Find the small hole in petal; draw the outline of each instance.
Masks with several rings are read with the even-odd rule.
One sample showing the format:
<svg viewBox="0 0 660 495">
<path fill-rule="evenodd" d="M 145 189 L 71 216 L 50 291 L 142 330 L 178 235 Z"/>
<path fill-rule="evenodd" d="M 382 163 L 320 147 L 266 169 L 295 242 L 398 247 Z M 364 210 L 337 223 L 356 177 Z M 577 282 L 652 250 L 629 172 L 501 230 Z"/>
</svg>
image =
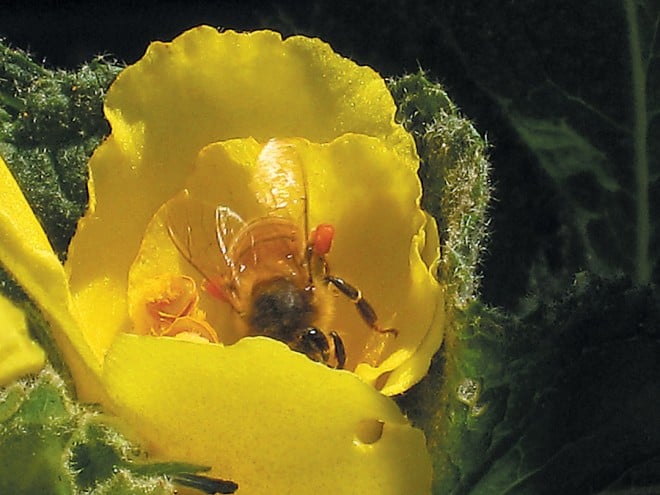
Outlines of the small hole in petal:
<svg viewBox="0 0 660 495">
<path fill-rule="evenodd" d="M 378 441 L 382 436 L 383 432 L 384 422 L 376 419 L 367 419 L 359 422 L 356 429 L 355 438 L 356 443 L 368 444 L 372 444 Z"/>
</svg>

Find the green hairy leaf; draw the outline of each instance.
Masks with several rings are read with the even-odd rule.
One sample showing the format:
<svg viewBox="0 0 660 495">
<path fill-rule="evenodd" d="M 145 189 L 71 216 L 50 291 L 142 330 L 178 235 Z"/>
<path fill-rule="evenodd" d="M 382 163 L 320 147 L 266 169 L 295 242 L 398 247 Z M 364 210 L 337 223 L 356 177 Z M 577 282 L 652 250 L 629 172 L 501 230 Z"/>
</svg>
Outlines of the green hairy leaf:
<svg viewBox="0 0 660 495">
<path fill-rule="evenodd" d="M 478 264 L 483 253 L 487 222 L 486 214 L 491 195 L 491 187 L 489 179 L 489 164 L 486 158 L 486 143 L 475 129 L 471 121 L 462 116 L 441 85 L 432 82 L 421 72 L 393 79 L 388 84 L 398 106 L 397 118 L 414 137 L 421 160 L 419 175 L 423 186 L 422 207 L 436 219 L 443 248 L 438 275 L 441 281 L 449 287 L 446 291 L 449 307 L 457 306 L 462 307 L 475 297 L 479 284 Z"/>
<path fill-rule="evenodd" d="M 98 422 L 99 417 L 97 413 L 82 408 L 71 401 L 66 394 L 66 387 L 52 370 L 46 369 L 37 379 L 20 381 L 0 392 L 0 417 L 2 424 L 0 431 L 0 450 L 5 453 L 0 464 L 0 493 L 20 495 L 39 494 L 76 495 L 84 492 L 96 495 L 107 493 L 163 495 L 172 492 L 172 485 L 163 478 L 140 478 L 131 473 L 127 457 L 131 451 L 129 444 L 116 433 Z"/>
<path fill-rule="evenodd" d="M 0 154 L 9 166 L 50 239 L 56 252 L 63 258 L 78 221 L 87 204 L 87 162 L 92 152 L 109 130 L 102 113 L 102 102 L 105 91 L 121 68 L 99 58 L 83 66 L 76 72 L 47 69 L 34 62 L 23 52 L 11 49 L 0 40 Z"/>
</svg>

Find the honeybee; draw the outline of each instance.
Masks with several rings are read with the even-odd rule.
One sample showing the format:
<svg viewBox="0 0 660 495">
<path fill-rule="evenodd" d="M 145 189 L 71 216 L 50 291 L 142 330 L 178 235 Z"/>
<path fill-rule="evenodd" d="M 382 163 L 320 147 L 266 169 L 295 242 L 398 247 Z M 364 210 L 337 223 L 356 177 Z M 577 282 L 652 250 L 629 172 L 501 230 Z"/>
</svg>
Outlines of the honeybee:
<svg viewBox="0 0 660 495">
<path fill-rule="evenodd" d="M 248 335 L 263 335 L 283 342 L 293 350 L 303 353 L 313 360 L 342 369 L 346 361 L 346 352 L 342 339 L 336 331 L 325 333 L 317 326 L 328 310 L 318 288 L 331 286 L 353 302 L 365 323 L 375 331 L 396 334 L 396 329 L 381 329 L 375 311 L 358 289 L 343 279 L 330 273 L 326 257 L 330 251 L 335 230 L 330 224 L 320 224 L 310 231 L 308 223 L 308 198 L 305 173 L 286 142 L 273 140 L 266 144 L 260 155 L 253 177 L 255 197 L 267 214 L 248 220 L 226 205 L 214 205 L 198 201 L 187 189 L 168 202 L 166 221 L 169 236 L 180 253 L 205 279 L 207 291 L 230 306 L 246 323 Z M 211 218 L 207 224 L 213 225 L 212 235 L 196 232 L 193 227 L 203 217 Z"/>
</svg>

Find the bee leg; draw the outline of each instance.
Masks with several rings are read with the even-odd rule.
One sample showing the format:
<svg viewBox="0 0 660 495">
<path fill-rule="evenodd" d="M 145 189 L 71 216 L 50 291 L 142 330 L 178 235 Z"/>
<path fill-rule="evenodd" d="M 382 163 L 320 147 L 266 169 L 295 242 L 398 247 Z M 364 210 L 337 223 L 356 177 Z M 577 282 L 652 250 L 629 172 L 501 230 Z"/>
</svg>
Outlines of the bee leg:
<svg viewBox="0 0 660 495">
<path fill-rule="evenodd" d="M 343 369 L 346 361 L 345 347 L 341 338 L 335 331 L 331 331 L 330 335 L 333 340 L 334 347 L 334 351 L 337 362 L 336 369 Z"/>
<path fill-rule="evenodd" d="M 325 275 L 326 282 L 330 283 L 354 303 L 360 315 L 367 325 L 375 331 L 381 333 L 390 333 L 398 336 L 398 330 L 391 328 L 383 329 L 378 323 L 378 318 L 374 309 L 362 295 L 361 291 L 341 278 L 330 275 Z"/>
<path fill-rule="evenodd" d="M 239 485 L 232 481 L 209 477 L 199 474 L 187 473 L 183 473 L 178 475 L 173 476 L 172 480 L 175 484 L 201 491 L 207 494 L 231 494 L 235 493 Z"/>
<path fill-rule="evenodd" d="M 325 256 L 319 254 L 315 252 L 314 244 L 308 243 L 305 249 L 305 266 L 307 267 L 308 279 L 308 286 L 313 287 L 315 279 L 325 279 L 329 272 L 328 264 Z"/>
</svg>

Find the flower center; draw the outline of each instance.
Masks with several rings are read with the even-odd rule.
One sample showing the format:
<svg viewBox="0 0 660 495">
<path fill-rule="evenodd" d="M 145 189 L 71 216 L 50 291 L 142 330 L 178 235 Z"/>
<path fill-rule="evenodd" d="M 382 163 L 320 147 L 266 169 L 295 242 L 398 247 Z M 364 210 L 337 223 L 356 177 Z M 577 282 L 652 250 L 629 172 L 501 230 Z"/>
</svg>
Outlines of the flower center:
<svg viewBox="0 0 660 495">
<path fill-rule="evenodd" d="M 206 314 L 198 307 L 199 295 L 196 282 L 190 277 L 185 275 L 167 273 L 155 277 L 146 281 L 139 289 L 140 293 L 137 297 L 139 302 L 135 304 L 132 313 L 135 332 L 139 334 L 174 337 L 179 336 L 195 340 L 202 338 L 210 342 L 220 342 L 217 333 L 206 320 Z"/>
</svg>

